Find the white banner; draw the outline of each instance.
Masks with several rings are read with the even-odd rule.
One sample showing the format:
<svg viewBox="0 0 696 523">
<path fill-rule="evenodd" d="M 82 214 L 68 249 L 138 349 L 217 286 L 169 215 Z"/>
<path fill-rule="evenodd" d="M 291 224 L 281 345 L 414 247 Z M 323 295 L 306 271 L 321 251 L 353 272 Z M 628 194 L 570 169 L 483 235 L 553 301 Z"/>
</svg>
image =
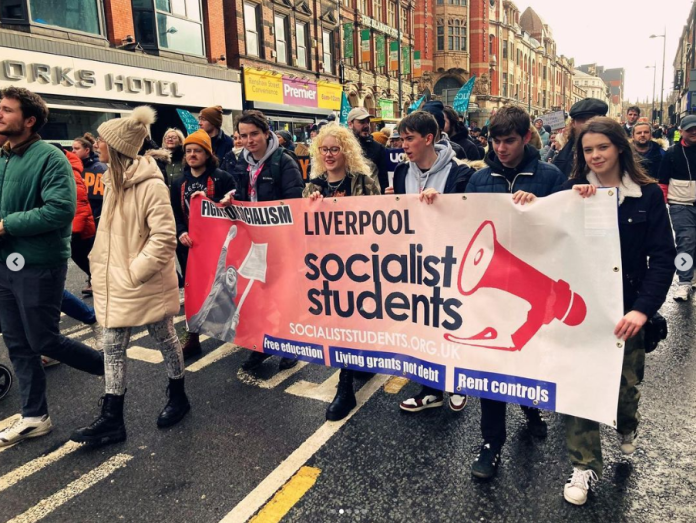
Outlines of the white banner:
<svg viewBox="0 0 696 523">
<path fill-rule="evenodd" d="M 565 127 L 565 115 L 564 111 L 554 111 L 556 112 L 549 113 L 540 117 L 542 120 L 544 125 L 549 125 L 554 131 L 561 129 Z"/>
</svg>

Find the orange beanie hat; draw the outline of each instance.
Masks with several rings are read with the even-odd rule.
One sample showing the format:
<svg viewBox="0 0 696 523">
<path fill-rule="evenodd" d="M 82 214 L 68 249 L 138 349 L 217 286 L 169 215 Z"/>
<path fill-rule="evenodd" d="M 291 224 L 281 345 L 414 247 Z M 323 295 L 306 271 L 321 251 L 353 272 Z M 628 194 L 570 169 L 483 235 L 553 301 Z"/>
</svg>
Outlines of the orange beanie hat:
<svg viewBox="0 0 696 523">
<path fill-rule="evenodd" d="M 211 156 L 213 156 L 212 146 L 210 137 L 206 132 L 200 129 L 191 134 L 185 139 L 184 144 L 184 150 L 187 144 L 195 144 L 200 146 Z"/>
</svg>

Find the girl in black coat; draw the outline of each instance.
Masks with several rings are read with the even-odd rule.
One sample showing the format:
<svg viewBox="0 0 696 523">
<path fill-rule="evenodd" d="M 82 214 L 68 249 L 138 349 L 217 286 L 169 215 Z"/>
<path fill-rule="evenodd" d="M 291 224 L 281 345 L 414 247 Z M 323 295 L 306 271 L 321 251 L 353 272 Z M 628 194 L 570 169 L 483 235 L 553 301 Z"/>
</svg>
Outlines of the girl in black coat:
<svg viewBox="0 0 696 523">
<path fill-rule="evenodd" d="M 676 251 L 669 219 L 661 190 L 655 180 L 649 178 L 638 161 L 621 125 L 609 118 L 596 116 L 579 134 L 575 155 L 575 166 L 570 179 L 561 187 L 577 191 L 582 198 L 595 196 L 598 187 L 617 188 L 619 207 L 618 213 L 623 275 L 624 315 L 615 328 L 614 334 L 625 346 L 617 416 L 617 428 L 621 438 L 621 450 L 625 455 L 635 452 L 640 417 L 638 413 L 639 392 L 636 387 L 645 359 L 644 335 L 643 327 L 662 305 L 667 295 L 675 270 Z M 584 505 L 590 485 L 601 478 L 603 465 L 598 422 L 566 416 L 566 440 L 574 471 L 564 490 L 564 497 L 569 503 Z"/>
</svg>

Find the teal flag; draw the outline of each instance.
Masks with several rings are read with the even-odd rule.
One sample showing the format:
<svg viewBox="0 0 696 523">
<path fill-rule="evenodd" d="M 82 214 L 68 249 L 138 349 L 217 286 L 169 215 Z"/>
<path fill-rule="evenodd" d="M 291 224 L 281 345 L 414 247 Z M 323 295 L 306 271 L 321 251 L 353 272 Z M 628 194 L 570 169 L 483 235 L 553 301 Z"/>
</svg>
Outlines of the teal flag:
<svg viewBox="0 0 696 523">
<path fill-rule="evenodd" d="M 457 112 L 462 113 L 467 113 L 469 104 L 470 97 L 473 90 L 474 85 L 476 76 L 474 74 L 467 82 L 457 93 L 454 100 L 453 107 Z"/>
<path fill-rule="evenodd" d="M 198 120 L 187 110 L 177 108 L 176 110 L 181 120 L 185 127 L 186 131 L 186 136 L 198 130 L 199 126 Z"/>
<path fill-rule="evenodd" d="M 348 115 L 351 109 L 351 107 L 346 94 L 345 91 L 342 94 L 342 98 L 340 112 L 340 124 L 346 128 L 348 124 Z"/>
<path fill-rule="evenodd" d="M 418 110 L 425 100 L 425 94 L 422 96 L 415 102 L 409 106 L 408 112 L 410 115 L 410 113 Z"/>
</svg>

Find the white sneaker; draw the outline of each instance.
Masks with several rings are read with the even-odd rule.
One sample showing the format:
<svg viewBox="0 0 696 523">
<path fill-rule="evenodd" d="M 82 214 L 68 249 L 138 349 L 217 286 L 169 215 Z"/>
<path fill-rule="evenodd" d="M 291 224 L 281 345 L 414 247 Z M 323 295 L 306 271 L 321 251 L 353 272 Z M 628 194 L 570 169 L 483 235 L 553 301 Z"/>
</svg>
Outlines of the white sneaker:
<svg viewBox="0 0 696 523">
<path fill-rule="evenodd" d="M 449 397 L 449 406 L 452 411 L 458 412 L 464 409 L 467 403 L 467 395 L 451 394 Z"/>
<path fill-rule="evenodd" d="M 676 289 L 672 298 L 676 301 L 685 302 L 689 300 L 691 292 L 691 285 L 685 285 L 679 284 Z"/>
<path fill-rule="evenodd" d="M 628 434 L 621 434 L 621 443 L 620 448 L 623 454 L 628 455 L 634 453 L 637 447 L 638 433 L 637 429 Z"/>
<path fill-rule="evenodd" d="M 586 502 L 588 493 L 593 483 L 598 481 L 598 477 L 594 471 L 590 470 L 581 470 L 577 468 L 574 468 L 573 473 L 564 487 L 564 497 L 566 501 L 575 505 L 582 505 Z"/>
<path fill-rule="evenodd" d="M 14 445 L 25 439 L 30 438 L 39 437 L 47 434 L 52 431 L 52 424 L 48 414 L 36 421 L 31 421 L 22 417 L 0 433 L 0 448 Z"/>
<path fill-rule="evenodd" d="M 406 399 L 400 403 L 400 408 L 405 411 L 410 412 L 418 412 L 424 410 L 424 409 L 440 407 L 443 405 L 443 395 L 438 395 L 430 394 L 424 390 L 420 390 L 422 391 L 414 397 Z"/>
</svg>

